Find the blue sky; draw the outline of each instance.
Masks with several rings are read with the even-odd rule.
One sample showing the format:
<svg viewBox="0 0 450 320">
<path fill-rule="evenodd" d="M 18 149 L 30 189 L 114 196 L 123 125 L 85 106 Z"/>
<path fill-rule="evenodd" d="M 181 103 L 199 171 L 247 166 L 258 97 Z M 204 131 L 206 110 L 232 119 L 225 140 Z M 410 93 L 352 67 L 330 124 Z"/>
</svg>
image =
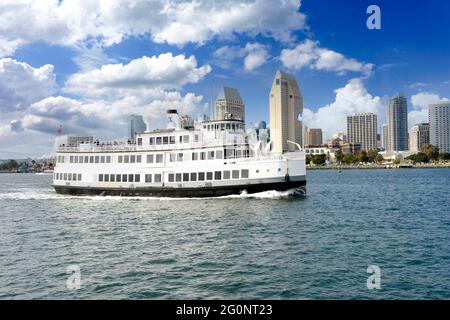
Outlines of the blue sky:
<svg viewBox="0 0 450 320">
<path fill-rule="evenodd" d="M 208 113 L 208 104 L 221 85 L 233 86 L 239 90 L 246 106 L 247 121 L 268 120 L 268 95 L 275 71 L 280 68 L 295 75 L 304 97 L 304 122 L 311 127 L 322 127 L 327 137 L 336 131 L 345 131 L 345 115 L 357 112 L 377 112 L 380 126 L 385 120 L 385 110 L 388 98 L 401 90 L 409 99 L 409 125 L 426 120 L 426 108 L 428 104 L 450 96 L 450 2 L 437 0 L 427 1 L 304 0 L 274 1 L 259 0 L 191 2 L 165 0 L 145 1 L 116 1 L 114 5 L 101 7 L 98 1 L 46 0 L 36 4 L 32 1 L 24 0 L 22 5 L 7 1 L 0 5 L 0 62 L 0 158 L 50 154 L 57 126 L 62 123 L 66 132 L 86 132 L 104 139 L 123 138 L 126 133 L 125 119 L 128 112 L 145 113 L 151 126 L 160 126 L 164 108 L 174 106 L 193 114 Z M 369 30 L 366 26 L 366 9 L 373 3 L 381 8 L 381 30 Z M 10 143 L 21 137 L 31 137 L 32 142 Z"/>
</svg>

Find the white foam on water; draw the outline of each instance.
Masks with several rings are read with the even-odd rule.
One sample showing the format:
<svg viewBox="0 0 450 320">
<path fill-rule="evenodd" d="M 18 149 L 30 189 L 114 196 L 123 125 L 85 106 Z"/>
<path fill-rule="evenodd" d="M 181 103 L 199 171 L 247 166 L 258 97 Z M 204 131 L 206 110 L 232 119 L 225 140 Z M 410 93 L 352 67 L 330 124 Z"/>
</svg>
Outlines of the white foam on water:
<svg viewBox="0 0 450 320">
<path fill-rule="evenodd" d="M 286 191 L 280 191 L 272 190 L 256 193 L 249 194 L 245 191 L 244 190 L 241 194 L 218 197 L 216 198 L 225 199 L 230 198 L 234 199 L 236 198 L 245 199 L 249 198 L 262 199 L 268 199 L 285 198 L 294 196 L 298 195 L 297 190 L 295 189 L 290 189 Z"/>
<path fill-rule="evenodd" d="M 165 201 L 176 201 L 197 200 L 220 199 L 274 199 L 287 198 L 299 195 L 296 189 L 292 189 L 285 191 L 277 191 L 273 190 L 249 194 L 245 190 L 240 194 L 215 197 L 187 197 L 183 198 L 163 197 L 152 197 L 130 196 L 75 196 L 58 194 L 52 190 L 42 190 L 42 191 L 30 189 L 21 190 L 17 190 L 16 192 L 0 193 L 0 200 L 77 200 L 108 201 L 120 201 L 129 200 L 134 201 L 138 200 Z"/>
</svg>

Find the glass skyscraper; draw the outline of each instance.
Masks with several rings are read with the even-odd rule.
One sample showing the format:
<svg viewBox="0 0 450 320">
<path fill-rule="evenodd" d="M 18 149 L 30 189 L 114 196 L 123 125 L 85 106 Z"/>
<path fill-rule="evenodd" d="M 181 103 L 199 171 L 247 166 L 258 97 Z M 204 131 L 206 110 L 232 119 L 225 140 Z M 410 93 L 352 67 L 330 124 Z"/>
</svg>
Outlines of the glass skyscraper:
<svg viewBox="0 0 450 320">
<path fill-rule="evenodd" d="M 391 99 L 388 110 L 388 151 L 404 151 L 408 150 L 408 136 L 409 138 L 408 129 L 407 99 L 401 92 Z"/>
<path fill-rule="evenodd" d="M 135 138 L 135 134 L 144 132 L 148 129 L 147 128 L 146 124 L 143 119 L 143 116 L 139 115 L 130 115 L 128 119 L 128 139 L 130 140 L 134 140 Z"/>
</svg>

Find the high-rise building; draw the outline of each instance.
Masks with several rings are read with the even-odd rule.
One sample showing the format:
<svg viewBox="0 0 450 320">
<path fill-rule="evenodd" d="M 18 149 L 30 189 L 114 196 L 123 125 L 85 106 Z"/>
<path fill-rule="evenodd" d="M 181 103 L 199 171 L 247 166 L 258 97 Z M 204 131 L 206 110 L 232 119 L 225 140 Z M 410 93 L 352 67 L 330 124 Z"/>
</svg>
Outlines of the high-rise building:
<svg viewBox="0 0 450 320">
<path fill-rule="evenodd" d="M 354 143 L 361 144 L 361 150 L 377 150 L 377 116 L 372 113 L 360 113 L 347 117 L 347 138 L 350 143 Z"/>
<path fill-rule="evenodd" d="M 389 130 L 388 124 L 383 124 L 380 131 L 381 133 L 381 149 L 386 150 L 387 150 L 388 146 Z"/>
<path fill-rule="evenodd" d="M 399 93 L 391 99 L 388 110 L 388 146 L 387 151 L 404 151 L 408 150 L 408 130 L 407 107 L 407 100 L 403 94 Z"/>
<path fill-rule="evenodd" d="M 382 146 L 381 148 L 381 134 L 379 133 L 377 133 L 377 149 L 381 150 Z"/>
<path fill-rule="evenodd" d="M 288 150 L 296 150 L 296 146 L 287 142 L 288 140 L 302 145 L 303 141 L 302 134 L 302 122 L 299 120 L 303 112 L 303 99 L 295 77 L 291 75 L 278 70 L 275 76 L 270 93 L 270 128 L 271 140 L 273 141 L 272 152 L 279 154 Z"/>
<path fill-rule="evenodd" d="M 443 101 L 438 103 L 430 105 L 429 108 L 429 114 L 430 136 L 430 143 L 440 149 L 440 152 L 446 153 L 450 153 L 450 101 Z"/>
<path fill-rule="evenodd" d="M 355 143 L 345 142 L 340 145 L 340 148 L 343 154 L 347 155 L 348 154 L 356 154 L 361 151 L 361 144 L 359 143 Z"/>
<path fill-rule="evenodd" d="M 307 141 L 306 135 L 308 128 L 305 124 L 302 123 L 302 141 L 301 145 L 304 146 L 308 143 L 307 142 L 306 139 Z"/>
<path fill-rule="evenodd" d="M 128 119 L 128 137 L 131 141 L 135 139 L 135 134 L 138 133 L 145 132 L 147 129 L 146 123 L 144 122 L 143 117 L 142 115 L 130 115 Z"/>
<path fill-rule="evenodd" d="M 240 120 L 245 121 L 245 107 L 238 90 L 230 87 L 223 86 L 220 90 L 215 102 L 214 111 L 214 120 L 224 120 L 229 119 Z"/>
<path fill-rule="evenodd" d="M 428 123 L 424 123 L 420 124 L 417 124 L 412 127 L 409 136 L 409 150 L 413 152 L 419 152 L 422 146 L 422 145 L 431 143 L 430 142 L 430 127 Z"/>
<path fill-rule="evenodd" d="M 322 145 L 323 144 L 322 137 L 322 129 L 316 129 L 308 128 L 306 132 L 306 141 L 305 146 L 313 147 L 317 147 Z"/>
</svg>

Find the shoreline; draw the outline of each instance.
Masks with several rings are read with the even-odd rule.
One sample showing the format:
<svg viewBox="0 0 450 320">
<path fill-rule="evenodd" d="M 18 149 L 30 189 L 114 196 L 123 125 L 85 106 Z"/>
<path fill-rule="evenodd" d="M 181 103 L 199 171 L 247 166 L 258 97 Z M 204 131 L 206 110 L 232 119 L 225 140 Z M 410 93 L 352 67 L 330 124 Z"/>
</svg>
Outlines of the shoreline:
<svg viewBox="0 0 450 320">
<path fill-rule="evenodd" d="M 340 166 L 336 165 L 320 166 L 306 166 L 306 170 L 358 170 L 358 169 L 362 170 L 385 169 L 441 169 L 450 168 L 450 163 L 443 164 L 429 164 L 425 165 L 421 164 L 422 165 L 414 164 L 416 165 L 411 164 L 389 165 L 346 165 Z"/>
<path fill-rule="evenodd" d="M 307 165 L 305 170 L 364 170 L 387 169 L 441 169 L 450 168 L 450 163 L 446 163 L 444 164 L 427 164 L 415 165 L 411 164 L 389 165 L 344 165 L 340 166 L 336 165 L 313 166 Z M 28 173 L 29 174 L 36 174 L 36 172 L 26 172 L 4 171 L 0 171 L 0 174 L 24 174 Z"/>
</svg>

